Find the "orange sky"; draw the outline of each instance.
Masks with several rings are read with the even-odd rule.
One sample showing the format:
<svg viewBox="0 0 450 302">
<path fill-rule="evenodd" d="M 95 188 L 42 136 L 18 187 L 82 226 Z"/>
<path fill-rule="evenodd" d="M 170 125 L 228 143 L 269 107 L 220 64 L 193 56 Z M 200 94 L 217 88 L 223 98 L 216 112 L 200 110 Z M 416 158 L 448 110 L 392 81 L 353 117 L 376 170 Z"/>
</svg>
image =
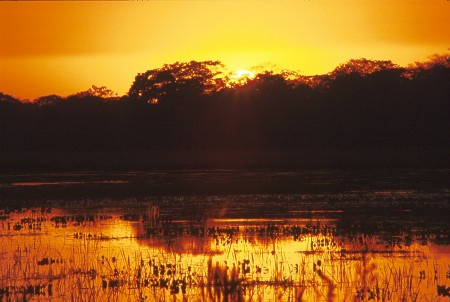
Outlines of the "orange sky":
<svg viewBox="0 0 450 302">
<path fill-rule="evenodd" d="M 0 91 L 17 97 L 30 99 L 49 94 L 66 95 L 88 89 L 91 85 L 106 86 L 120 94 L 126 93 L 137 73 L 178 61 L 219 59 L 231 70 L 246 69 L 259 65 L 298 70 L 304 74 L 326 73 L 339 64 L 353 58 L 388 59 L 402 65 L 425 59 L 431 54 L 448 52 L 450 45 L 450 2 L 445 0 L 415 0 L 405 1 L 387 0 L 347 1 L 333 0 L 278 0 L 184 1 L 165 0 L 138 2 L 90 2 L 86 1 L 62 2 L 0 2 Z"/>
</svg>

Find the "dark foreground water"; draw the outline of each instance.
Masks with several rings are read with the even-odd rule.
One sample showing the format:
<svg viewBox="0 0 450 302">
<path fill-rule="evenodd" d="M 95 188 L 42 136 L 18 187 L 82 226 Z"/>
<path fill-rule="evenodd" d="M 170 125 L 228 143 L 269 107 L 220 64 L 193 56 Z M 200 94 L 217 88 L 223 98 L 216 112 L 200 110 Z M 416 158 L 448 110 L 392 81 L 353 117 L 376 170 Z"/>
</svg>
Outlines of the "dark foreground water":
<svg viewBox="0 0 450 302">
<path fill-rule="evenodd" d="M 450 203 L 450 170 L 313 171 L 216 170 L 206 171 L 103 172 L 19 174 L 1 176 L 0 229 L 0 301 L 166 301 L 448 301 L 450 296 Z"/>
</svg>

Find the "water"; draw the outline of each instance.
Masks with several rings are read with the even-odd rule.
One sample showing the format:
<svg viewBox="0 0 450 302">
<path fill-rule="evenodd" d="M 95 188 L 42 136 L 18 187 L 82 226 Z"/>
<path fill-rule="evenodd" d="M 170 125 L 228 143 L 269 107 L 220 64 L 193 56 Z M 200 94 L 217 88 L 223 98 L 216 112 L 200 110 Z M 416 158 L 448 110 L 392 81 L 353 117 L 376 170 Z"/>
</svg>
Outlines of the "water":
<svg viewBox="0 0 450 302">
<path fill-rule="evenodd" d="M 0 301 L 44 300 L 107 301 L 154 301 L 169 300 L 192 301 L 370 301 L 447 301 L 450 283 L 449 190 L 449 170 L 393 171 L 245 171 L 222 170 L 218 171 L 169 171 L 104 173 L 100 172 L 6 175 L 1 178 L 0 243 Z"/>
</svg>

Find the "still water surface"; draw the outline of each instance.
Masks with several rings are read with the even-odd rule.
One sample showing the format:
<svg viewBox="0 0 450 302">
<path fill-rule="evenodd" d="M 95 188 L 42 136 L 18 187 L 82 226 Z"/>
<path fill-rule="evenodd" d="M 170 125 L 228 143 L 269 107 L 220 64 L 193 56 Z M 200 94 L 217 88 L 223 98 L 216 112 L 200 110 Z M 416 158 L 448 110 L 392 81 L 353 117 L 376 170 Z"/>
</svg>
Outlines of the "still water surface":
<svg viewBox="0 0 450 302">
<path fill-rule="evenodd" d="M 175 173 L 153 172 L 6 175 L 2 176 L 2 201 L 0 213 L 0 301 L 166 301 L 448 301 L 450 281 L 449 200 L 450 192 L 442 179 L 434 181 L 434 175 L 449 176 L 447 171 L 404 171 L 393 173 L 381 172 L 377 174 L 291 171 L 184 171 Z"/>
</svg>

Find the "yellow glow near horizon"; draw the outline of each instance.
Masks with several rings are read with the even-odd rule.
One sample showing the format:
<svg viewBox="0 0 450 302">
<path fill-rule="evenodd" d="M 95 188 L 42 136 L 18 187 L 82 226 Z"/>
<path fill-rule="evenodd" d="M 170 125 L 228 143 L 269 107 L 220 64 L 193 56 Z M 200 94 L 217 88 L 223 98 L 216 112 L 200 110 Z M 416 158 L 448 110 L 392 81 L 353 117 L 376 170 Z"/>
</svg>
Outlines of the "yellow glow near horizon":
<svg viewBox="0 0 450 302">
<path fill-rule="evenodd" d="M 391 60 L 395 63 L 403 65 L 423 60 L 433 53 L 446 53 L 450 44 L 450 5 L 449 1 L 407 0 L 385 2 L 376 0 L 362 1 L 351 0 L 344 3 L 332 0 L 310 1 L 287 0 L 283 1 L 181 1 L 120 2 L 91 2 L 87 1 L 47 2 L 34 1 L 0 2 L 0 91 L 21 98 L 35 98 L 42 95 L 55 94 L 66 95 L 88 89 L 91 85 L 106 86 L 120 94 L 127 92 L 137 73 L 178 61 L 203 60 L 220 60 L 231 70 L 273 67 L 296 70 L 305 75 L 326 73 L 350 59 L 361 58 Z"/>
<path fill-rule="evenodd" d="M 255 77 L 255 73 L 251 71 L 244 69 L 240 69 L 238 70 L 237 70 L 229 76 L 229 80 L 227 84 L 228 87 L 232 87 L 237 85 L 237 86 L 246 84 L 247 82 Z"/>
<path fill-rule="evenodd" d="M 231 75 L 231 78 L 236 79 L 249 78 L 251 79 L 255 77 L 255 74 L 253 72 L 246 70 L 240 69 L 242 70 L 237 70 L 235 74 Z"/>
</svg>

